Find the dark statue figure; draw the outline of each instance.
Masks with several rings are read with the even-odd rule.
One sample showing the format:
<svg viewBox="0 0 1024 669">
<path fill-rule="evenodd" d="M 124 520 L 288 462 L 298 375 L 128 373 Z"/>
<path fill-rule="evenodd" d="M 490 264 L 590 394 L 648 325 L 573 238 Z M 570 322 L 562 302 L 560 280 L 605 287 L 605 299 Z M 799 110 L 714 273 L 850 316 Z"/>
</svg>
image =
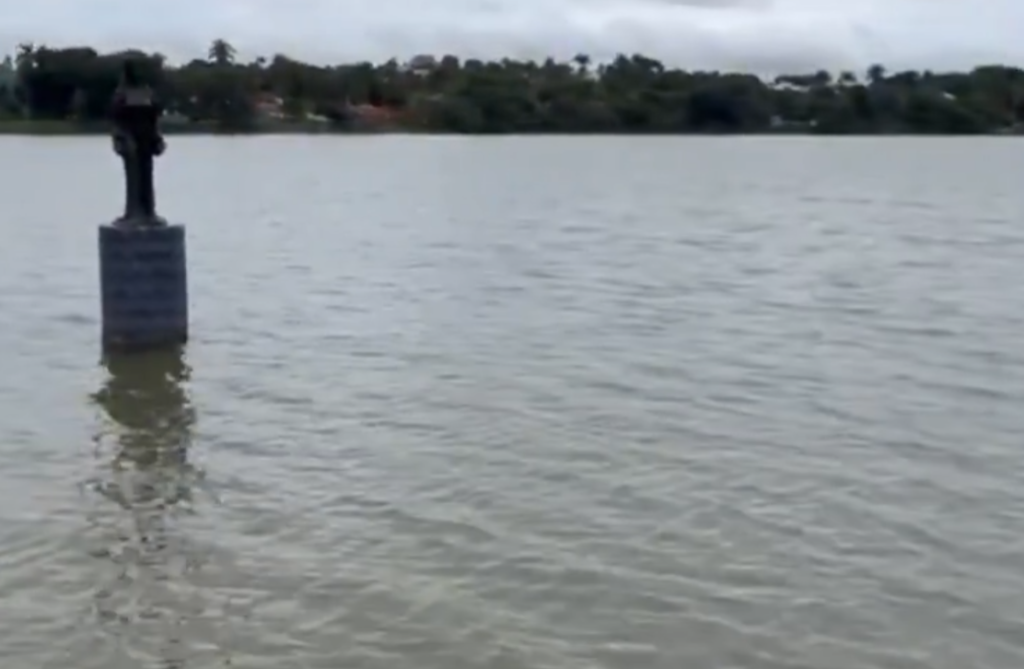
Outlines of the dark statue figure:
<svg viewBox="0 0 1024 669">
<path fill-rule="evenodd" d="M 165 151 L 165 142 L 159 131 L 158 123 L 163 110 L 152 89 L 142 81 L 133 61 L 126 61 L 123 66 L 120 84 L 116 90 L 112 106 L 113 138 L 114 151 L 121 157 L 124 166 L 126 185 L 125 210 L 119 223 L 138 225 L 162 225 L 166 222 L 155 213 L 154 170 L 154 159 Z"/>
</svg>

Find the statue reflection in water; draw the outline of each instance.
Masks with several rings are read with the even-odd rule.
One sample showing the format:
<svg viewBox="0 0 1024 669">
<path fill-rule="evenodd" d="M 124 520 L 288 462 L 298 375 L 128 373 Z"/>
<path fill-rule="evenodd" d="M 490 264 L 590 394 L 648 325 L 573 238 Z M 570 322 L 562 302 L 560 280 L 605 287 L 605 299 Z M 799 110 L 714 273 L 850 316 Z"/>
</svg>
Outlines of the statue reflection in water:
<svg viewBox="0 0 1024 669">
<path fill-rule="evenodd" d="M 109 377 L 95 398 L 109 419 L 114 445 L 112 464 L 114 479 L 100 492 L 127 510 L 135 511 L 142 541 L 148 543 L 159 540 L 146 529 L 164 513 L 192 503 L 190 481 L 196 474 L 187 461 L 196 416 L 187 393 L 190 371 L 180 347 L 165 351 L 108 355 L 103 361 Z"/>
<path fill-rule="evenodd" d="M 181 349 L 167 351 L 110 355 L 103 360 L 108 378 L 93 398 L 103 411 L 106 425 L 100 437 L 101 474 L 93 487 L 102 502 L 92 515 L 101 545 L 94 554 L 114 569 L 113 578 L 98 584 L 95 603 L 100 620 L 112 622 L 124 634 L 126 624 L 140 623 L 134 640 L 143 646 L 158 645 L 148 650 L 170 667 L 176 664 L 167 658 L 181 653 L 179 633 L 166 628 L 157 633 L 150 625 L 167 623 L 177 629 L 191 615 L 172 592 L 189 580 L 186 574 L 197 566 L 196 552 L 174 528 L 174 517 L 193 510 L 192 488 L 198 472 L 187 461 L 196 415 L 188 394 L 190 371 Z"/>
</svg>

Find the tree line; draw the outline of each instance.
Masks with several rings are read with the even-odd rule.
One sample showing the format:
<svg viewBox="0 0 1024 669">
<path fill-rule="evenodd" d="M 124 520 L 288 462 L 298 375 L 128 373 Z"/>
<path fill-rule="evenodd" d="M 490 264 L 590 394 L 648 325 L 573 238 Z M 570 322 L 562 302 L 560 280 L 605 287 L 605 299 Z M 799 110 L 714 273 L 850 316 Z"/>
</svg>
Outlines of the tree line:
<svg viewBox="0 0 1024 669">
<path fill-rule="evenodd" d="M 889 71 L 877 64 L 862 73 L 822 71 L 778 76 L 771 81 L 746 73 L 690 71 L 672 68 L 653 58 L 637 54 L 598 64 L 582 53 L 569 61 L 485 60 L 419 56 L 404 64 L 394 60 L 383 63 L 364 62 L 327 66 L 306 63 L 281 55 L 240 63 L 231 44 L 217 39 L 203 57 L 175 67 L 159 54 L 140 51 L 101 53 L 90 47 L 52 48 L 25 43 L 6 61 L 10 75 L 0 91 L 0 116 L 91 124 L 104 120 L 124 59 L 134 60 L 180 124 L 238 132 L 291 125 L 353 130 L 368 119 L 388 128 L 412 131 L 471 133 L 734 133 L 783 132 L 841 134 L 892 133 L 947 134 L 1014 133 L 1024 128 L 1024 69 L 995 65 L 978 67 L 968 72 Z"/>
</svg>

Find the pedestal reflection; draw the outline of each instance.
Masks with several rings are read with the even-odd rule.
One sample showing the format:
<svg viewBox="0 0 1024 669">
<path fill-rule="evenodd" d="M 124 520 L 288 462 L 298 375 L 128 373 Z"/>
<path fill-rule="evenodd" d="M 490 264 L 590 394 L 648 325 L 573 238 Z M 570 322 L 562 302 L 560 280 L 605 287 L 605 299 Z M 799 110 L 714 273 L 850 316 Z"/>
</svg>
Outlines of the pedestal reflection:
<svg viewBox="0 0 1024 669">
<path fill-rule="evenodd" d="M 191 371 L 180 347 L 171 350 L 109 355 L 103 360 L 108 377 L 95 398 L 106 414 L 108 444 L 112 449 L 111 466 L 115 475 L 106 490 L 107 496 L 127 509 L 150 515 L 192 501 L 190 483 L 194 473 L 187 459 L 197 414 L 190 400 L 188 387 Z"/>
<path fill-rule="evenodd" d="M 188 390 L 191 372 L 182 348 L 108 355 L 103 361 L 107 376 L 93 399 L 102 410 L 98 476 L 94 488 L 98 495 L 91 518 L 97 544 L 93 557 L 100 558 L 104 576 L 96 584 L 94 604 L 99 621 L 119 653 L 127 651 L 135 657 L 145 657 L 164 666 L 177 666 L 188 654 L 187 627 L 201 612 L 195 609 L 196 596 L 201 594 L 193 580 L 205 552 L 191 539 L 185 520 L 196 511 L 192 493 L 199 474 L 188 460 L 197 415 Z"/>
</svg>

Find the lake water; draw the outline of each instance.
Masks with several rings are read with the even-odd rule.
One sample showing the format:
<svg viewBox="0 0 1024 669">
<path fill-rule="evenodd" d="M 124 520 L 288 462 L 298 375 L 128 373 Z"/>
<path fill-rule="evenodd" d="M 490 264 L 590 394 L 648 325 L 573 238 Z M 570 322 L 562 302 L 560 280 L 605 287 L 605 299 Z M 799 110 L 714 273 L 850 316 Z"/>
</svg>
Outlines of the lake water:
<svg viewBox="0 0 1024 669">
<path fill-rule="evenodd" d="M 0 654 L 5 669 L 176 667 L 450 669 L 1020 669 L 1024 656 L 1024 142 L 1001 139 L 744 139 L 174 138 L 157 172 L 161 213 L 188 225 L 193 341 L 180 355 L 100 359 L 96 228 L 120 209 L 120 172 L 106 140 L 0 137 L 0 370 Z"/>
</svg>

